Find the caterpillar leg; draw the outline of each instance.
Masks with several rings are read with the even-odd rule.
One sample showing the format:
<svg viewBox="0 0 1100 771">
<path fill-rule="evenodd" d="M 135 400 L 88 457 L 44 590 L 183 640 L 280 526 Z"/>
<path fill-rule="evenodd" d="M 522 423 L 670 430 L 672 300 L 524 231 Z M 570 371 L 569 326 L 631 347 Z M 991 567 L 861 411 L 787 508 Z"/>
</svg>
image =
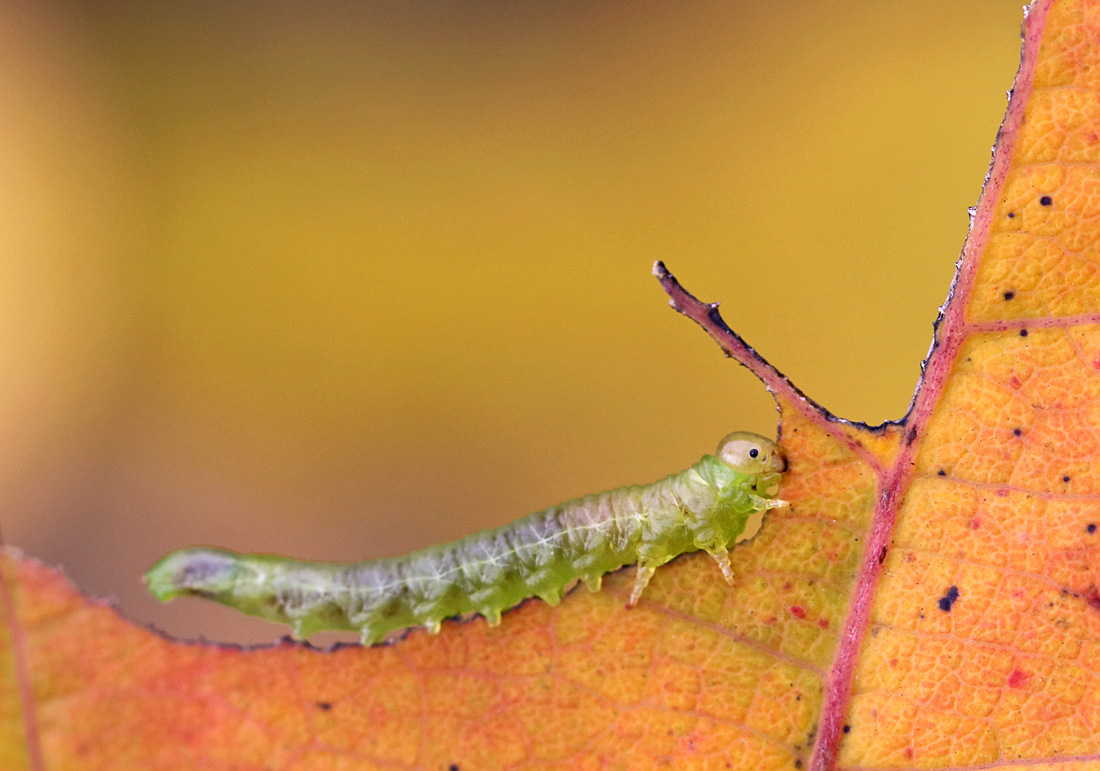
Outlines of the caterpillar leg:
<svg viewBox="0 0 1100 771">
<path fill-rule="evenodd" d="M 559 605 L 561 601 L 561 594 L 560 590 L 552 589 L 548 589 L 539 593 L 537 596 L 552 607 L 555 607 Z"/>
<path fill-rule="evenodd" d="M 734 572 L 730 562 L 728 548 L 724 545 L 720 545 L 707 550 L 710 555 L 717 563 L 727 583 L 732 586 L 735 582 Z"/>
<path fill-rule="evenodd" d="M 600 591 L 602 584 L 602 574 L 596 574 L 584 577 L 584 581 L 589 591 L 594 593 Z"/>
<path fill-rule="evenodd" d="M 754 494 L 750 494 L 750 498 L 754 507 L 759 510 L 788 507 L 790 503 L 784 500 L 778 499 L 771 499 L 758 496 Z"/>
<path fill-rule="evenodd" d="M 656 571 L 656 567 L 647 566 L 642 563 L 638 563 L 638 568 L 635 583 L 629 600 L 627 604 L 627 608 L 631 608 L 635 606 L 640 599 L 648 583 Z"/>
<path fill-rule="evenodd" d="M 370 646 L 383 641 L 385 633 L 371 625 L 366 625 L 360 628 L 360 645 L 365 646 Z"/>
</svg>

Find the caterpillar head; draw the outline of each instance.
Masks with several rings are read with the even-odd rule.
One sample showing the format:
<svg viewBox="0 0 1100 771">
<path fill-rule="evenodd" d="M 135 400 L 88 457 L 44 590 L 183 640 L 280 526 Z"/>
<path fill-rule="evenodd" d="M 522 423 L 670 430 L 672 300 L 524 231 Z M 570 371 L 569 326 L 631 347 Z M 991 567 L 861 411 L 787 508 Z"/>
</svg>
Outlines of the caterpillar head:
<svg viewBox="0 0 1100 771">
<path fill-rule="evenodd" d="M 746 475 L 775 474 L 784 472 L 787 466 L 786 461 L 778 445 L 772 440 L 750 432 L 734 432 L 723 438 L 719 444 L 717 457 L 736 471 Z"/>
</svg>

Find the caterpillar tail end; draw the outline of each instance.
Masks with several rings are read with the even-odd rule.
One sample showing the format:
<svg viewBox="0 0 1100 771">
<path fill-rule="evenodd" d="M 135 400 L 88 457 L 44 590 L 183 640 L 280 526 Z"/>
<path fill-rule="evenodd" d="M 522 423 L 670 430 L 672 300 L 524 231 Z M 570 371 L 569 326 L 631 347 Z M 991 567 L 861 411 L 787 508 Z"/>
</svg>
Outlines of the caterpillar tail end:
<svg viewBox="0 0 1100 771">
<path fill-rule="evenodd" d="M 199 547 L 171 552 L 154 564 L 143 577 L 149 591 L 161 603 L 180 596 L 192 596 L 215 597 L 232 590 L 238 570 L 237 555 L 221 550 Z"/>
</svg>

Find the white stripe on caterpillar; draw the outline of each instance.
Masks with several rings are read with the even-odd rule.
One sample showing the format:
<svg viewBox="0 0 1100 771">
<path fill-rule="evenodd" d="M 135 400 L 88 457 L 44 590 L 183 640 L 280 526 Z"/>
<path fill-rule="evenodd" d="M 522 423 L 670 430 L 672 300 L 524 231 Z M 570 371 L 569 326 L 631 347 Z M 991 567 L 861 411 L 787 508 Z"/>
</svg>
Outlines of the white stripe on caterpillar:
<svg viewBox="0 0 1100 771">
<path fill-rule="evenodd" d="M 144 577 L 149 589 L 161 601 L 187 595 L 211 599 L 243 612 L 290 625 L 296 638 L 327 630 L 357 630 L 364 645 L 379 642 L 391 631 L 419 625 L 437 633 L 444 618 L 476 612 L 493 625 L 500 623 L 501 612 L 534 595 L 556 606 L 564 589 L 578 579 L 597 592 L 604 574 L 635 562 L 639 568 L 629 604 L 636 604 L 657 567 L 686 552 L 704 549 L 716 560 L 727 582 L 734 583 L 727 549 L 743 532 L 751 515 L 788 504 L 776 498 L 786 463 L 776 443 L 753 433 L 735 432 L 722 439 L 716 456 L 707 455 L 685 471 L 646 486 L 629 486 L 572 500 L 449 544 L 427 548 L 403 557 L 352 563 L 322 563 L 291 560 L 272 555 L 243 554 L 203 547 L 174 551 L 157 562 Z"/>
</svg>

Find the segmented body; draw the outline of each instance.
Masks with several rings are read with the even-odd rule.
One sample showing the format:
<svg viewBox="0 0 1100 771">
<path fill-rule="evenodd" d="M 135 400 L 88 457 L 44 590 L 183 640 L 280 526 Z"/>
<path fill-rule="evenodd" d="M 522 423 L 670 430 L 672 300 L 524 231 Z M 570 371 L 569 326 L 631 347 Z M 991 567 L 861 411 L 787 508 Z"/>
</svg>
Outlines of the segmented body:
<svg viewBox="0 0 1100 771">
<path fill-rule="evenodd" d="M 727 552 L 754 513 L 787 504 L 775 498 L 785 463 L 774 442 L 754 434 L 734 433 L 722 440 L 717 456 L 708 455 L 684 471 L 647 486 L 633 485 L 579 498 L 529 515 L 513 523 L 402 557 L 355 563 L 321 563 L 290 560 L 272 555 L 241 554 L 203 547 L 174 551 L 152 567 L 145 577 L 151 592 L 162 601 L 186 594 L 209 598 L 249 614 L 289 624 L 297 638 L 325 630 L 356 630 L 365 644 L 380 642 L 389 631 L 420 625 L 437 633 L 444 618 L 473 612 L 483 615 L 492 626 L 499 623 L 502 611 L 533 595 L 556 606 L 563 590 L 578 578 L 597 591 L 604 573 L 638 562 L 638 573 L 630 604 L 636 603 L 655 569 L 682 553 L 703 549 L 715 558 L 728 582 L 734 582 Z"/>
</svg>

